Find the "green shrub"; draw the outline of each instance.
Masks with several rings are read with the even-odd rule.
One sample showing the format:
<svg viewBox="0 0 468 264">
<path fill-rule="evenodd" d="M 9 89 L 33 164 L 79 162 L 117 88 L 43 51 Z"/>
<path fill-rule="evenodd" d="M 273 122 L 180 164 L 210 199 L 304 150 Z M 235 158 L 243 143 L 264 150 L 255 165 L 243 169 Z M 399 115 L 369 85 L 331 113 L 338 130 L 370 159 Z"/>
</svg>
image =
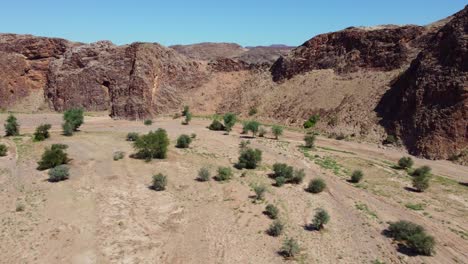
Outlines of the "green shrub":
<svg viewBox="0 0 468 264">
<path fill-rule="evenodd" d="M 50 182 L 57 182 L 65 180 L 69 178 L 69 167 L 65 165 L 59 165 L 55 167 L 50 169 L 48 173 Z"/>
<path fill-rule="evenodd" d="M 153 181 L 152 186 L 151 186 L 153 190 L 158 191 L 162 191 L 166 189 L 167 181 L 167 177 L 161 173 L 158 174 L 153 176 Z"/>
<path fill-rule="evenodd" d="M 412 176 L 414 176 L 429 175 L 431 172 L 431 168 L 428 166 L 423 166 L 419 168 L 417 168 L 417 169 L 413 171 Z"/>
<path fill-rule="evenodd" d="M 364 176 L 362 171 L 360 170 L 356 170 L 352 173 L 351 178 L 351 182 L 355 183 L 359 183 L 362 180 L 363 176 Z"/>
<path fill-rule="evenodd" d="M 266 131 L 265 127 L 261 126 L 260 128 L 259 126 L 258 132 L 258 136 L 261 137 L 265 137 L 266 133 L 267 135 L 267 129 Z"/>
<path fill-rule="evenodd" d="M 159 129 L 156 131 L 150 131 L 148 134 L 139 136 L 137 140 L 134 143 L 134 147 L 137 151 L 135 157 L 142 158 L 147 160 L 156 159 L 162 159 L 166 158 L 167 152 L 168 147 L 170 143 L 167 133 L 164 129 Z"/>
<path fill-rule="evenodd" d="M 255 149 L 247 148 L 243 150 L 242 150 L 240 154 L 238 163 L 234 166 L 239 169 L 245 169 L 243 168 L 250 169 L 255 169 L 261 161 L 262 159 L 262 153 L 259 149 Z"/>
<path fill-rule="evenodd" d="M 73 134 L 73 128 L 72 124 L 71 124 L 67 122 L 66 122 L 62 124 L 63 135 L 68 136 L 72 136 Z"/>
<path fill-rule="evenodd" d="M 227 167 L 219 167 L 217 171 L 218 173 L 216 177 L 216 180 L 219 181 L 226 181 L 231 179 L 233 174 L 231 168 Z"/>
<path fill-rule="evenodd" d="M 294 171 L 292 179 L 289 181 L 294 184 L 298 184 L 302 183 L 305 176 L 305 171 L 302 169 L 298 170 L 296 170 Z"/>
<path fill-rule="evenodd" d="M 309 134 L 309 133 L 305 135 L 304 138 L 305 143 L 305 147 L 310 148 L 314 148 L 315 144 L 315 142 L 316 136 L 313 134 Z"/>
<path fill-rule="evenodd" d="M 272 133 L 272 134 L 276 137 L 274 138 L 278 140 L 279 136 L 283 135 L 283 127 L 277 125 L 273 125 L 271 129 Z"/>
<path fill-rule="evenodd" d="M 387 135 L 386 139 L 383 142 L 383 144 L 390 145 L 396 144 L 398 140 L 397 139 L 394 135 Z"/>
<path fill-rule="evenodd" d="M 8 117 L 4 126 L 5 130 L 5 135 L 8 136 L 18 136 L 19 134 L 19 127 L 20 127 L 16 117 L 14 115 L 10 114 Z"/>
<path fill-rule="evenodd" d="M 328 212 L 321 208 L 319 209 L 318 209 L 312 221 L 312 227 L 317 230 L 319 230 L 323 229 L 324 225 L 328 223 L 330 219 Z"/>
<path fill-rule="evenodd" d="M 422 175 L 414 176 L 412 181 L 413 185 L 413 188 L 420 192 L 423 192 L 429 188 L 431 175 L 429 174 L 420 174 Z"/>
<path fill-rule="evenodd" d="M 272 219 L 274 219 L 278 218 L 279 211 L 278 207 L 277 207 L 272 204 L 270 204 L 265 207 L 265 214 Z"/>
<path fill-rule="evenodd" d="M 252 132 L 252 135 L 255 137 L 259 131 L 260 123 L 256 121 L 248 121 L 244 123 L 243 130 L 245 133 Z"/>
<path fill-rule="evenodd" d="M 287 179 L 283 177 L 278 177 L 276 178 L 275 179 L 275 185 L 278 187 L 280 187 L 284 185 L 287 181 Z"/>
<path fill-rule="evenodd" d="M 50 137 L 49 131 L 51 127 L 51 125 L 49 124 L 43 124 L 39 126 L 38 126 L 34 134 L 34 140 L 37 141 L 42 141 Z"/>
<path fill-rule="evenodd" d="M 292 166 L 288 166 L 287 164 L 283 163 L 275 163 L 273 166 L 273 177 L 275 178 L 282 177 L 288 180 L 292 179 L 294 170 Z"/>
<path fill-rule="evenodd" d="M 281 221 L 277 220 L 275 220 L 270 226 L 267 232 L 270 236 L 277 237 L 281 235 L 283 231 L 284 227 L 283 223 Z"/>
<path fill-rule="evenodd" d="M 188 114 L 190 110 L 189 106 L 185 105 L 182 112 L 182 116 L 186 116 L 187 114 L 187 112 Z"/>
<path fill-rule="evenodd" d="M 83 109 L 71 109 L 66 111 L 65 110 L 63 117 L 64 121 L 70 125 L 72 130 L 75 131 L 77 131 L 79 127 L 83 124 L 84 120 L 84 116 Z"/>
<path fill-rule="evenodd" d="M 214 119 L 211 124 L 210 124 L 208 128 L 209 130 L 218 131 L 224 131 L 225 129 L 224 125 L 218 120 L 216 119 Z"/>
<path fill-rule="evenodd" d="M 68 163 L 68 158 L 67 153 L 65 153 L 64 149 L 66 149 L 66 145 L 58 144 L 54 144 L 50 148 L 46 148 L 45 151 L 42 156 L 40 162 L 39 160 L 37 169 L 40 170 L 44 170 L 48 169 L 64 164 Z"/>
<path fill-rule="evenodd" d="M 411 157 L 402 157 L 398 162 L 398 164 L 399 168 L 404 169 L 410 169 L 413 165 L 414 163 Z"/>
<path fill-rule="evenodd" d="M 326 185 L 326 184 L 323 179 L 317 178 L 310 181 L 308 186 L 307 191 L 314 194 L 322 192 L 325 189 Z"/>
<path fill-rule="evenodd" d="M 6 156 L 8 151 L 8 147 L 4 144 L 0 144 L 0 157 L 5 156 Z"/>
<path fill-rule="evenodd" d="M 248 145 L 250 145 L 250 141 L 248 140 L 242 140 L 239 145 L 239 147 L 242 151 L 243 150 L 246 148 L 247 148 Z"/>
<path fill-rule="evenodd" d="M 225 130 L 229 133 L 232 129 L 236 123 L 237 121 L 237 116 L 235 114 L 231 113 L 226 113 L 223 118 Z"/>
<path fill-rule="evenodd" d="M 178 137 L 176 147 L 179 148 L 188 148 L 192 140 L 188 135 L 183 134 Z"/>
<path fill-rule="evenodd" d="M 185 119 L 183 123 L 181 124 L 186 125 L 187 125 L 191 122 L 192 118 L 192 114 L 191 112 L 187 112 L 185 115 Z"/>
<path fill-rule="evenodd" d="M 114 151 L 113 157 L 114 161 L 116 161 L 124 158 L 125 154 L 124 152 L 120 151 L 116 151 L 115 153 Z"/>
<path fill-rule="evenodd" d="M 139 134 L 135 132 L 129 132 L 126 137 L 126 140 L 129 141 L 133 142 L 137 140 L 139 136 Z"/>
<path fill-rule="evenodd" d="M 388 236 L 392 237 L 397 241 L 402 242 L 410 249 L 418 254 L 427 255 L 432 255 L 434 252 L 435 242 L 434 238 L 426 233 L 423 227 L 414 223 L 407 221 L 401 220 L 399 221 L 390 223 L 389 227 L 387 231 Z"/>
<path fill-rule="evenodd" d="M 263 200 L 265 196 L 266 188 L 266 187 L 262 185 L 258 185 L 253 188 L 255 193 L 255 200 L 260 201 L 258 200 Z"/>
<path fill-rule="evenodd" d="M 144 125 L 149 126 L 153 124 L 153 121 L 151 119 L 147 119 L 145 120 L 144 121 Z"/>
<path fill-rule="evenodd" d="M 298 242 L 293 238 L 286 238 L 283 242 L 283 244 L 280 251 L 280 254 L 287 258 L 293 258 L 297 256 L 300 252 L 300 248 Z"/>
<path fill-rule="evenodd" d="M 204 167 L 200 169 L 198 173 L 198 177 L 197 179 L 202 182 L 209 181 L 211 176 L 211 174 L 208 168 Z"/>
<path fill-rule="evenodd" d="M 303 126 L 306 130 L 307 129 L 315 127 L 316 123 L 318 122 L 320 118 L 318 114 L 316 115 L 311 116 L 308 120 L 304 122 Z"/>
</svg>

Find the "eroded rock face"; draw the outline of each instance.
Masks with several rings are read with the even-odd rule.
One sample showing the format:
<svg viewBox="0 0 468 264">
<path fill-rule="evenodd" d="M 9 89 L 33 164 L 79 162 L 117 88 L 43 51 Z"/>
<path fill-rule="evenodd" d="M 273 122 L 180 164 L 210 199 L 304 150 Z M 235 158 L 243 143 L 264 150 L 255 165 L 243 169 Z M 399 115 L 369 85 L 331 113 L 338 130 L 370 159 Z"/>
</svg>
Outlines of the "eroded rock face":
<svg viewBox="0 0 468 264">
<path fill-rule="evenodd" d="M 361 68 L 387 71 L 397 69 L 408 63 L 411 58 L 411 50 L 410 43 L 424 32 L 424 28 L 417 26 L 406 26 L 402 27 L 388 26 L 387 27 L 366 29 L 360 28 L 349 28 L 342 31 L 326 34 L 319 35 L 306 42 L 301 46 L 295 49 L 286 56 L 282 57 L 275 62 L 271 69 L 272 76 L 274 81 L 280 81 L 294 77 L 295 75 L 318 69 L 333 69 L 339 73 L 356 71 Z"/>
<path fill-rule="evenodd" d="M 405 144 L 412 153 L 434 159 L 446 158 L 459 153 L 468 146 L 468 49 L 467 31 L 468 27 L 468 7 L 461 11 L 430 40 L 431 45 L 422 51 L 412 63 L 409 69 L 396 81 L 391 89 L 383 98 L 379 105 L 378 110 L 384 119 L 384 125 L 393 133 L 401 137 Z"/>
</svg>

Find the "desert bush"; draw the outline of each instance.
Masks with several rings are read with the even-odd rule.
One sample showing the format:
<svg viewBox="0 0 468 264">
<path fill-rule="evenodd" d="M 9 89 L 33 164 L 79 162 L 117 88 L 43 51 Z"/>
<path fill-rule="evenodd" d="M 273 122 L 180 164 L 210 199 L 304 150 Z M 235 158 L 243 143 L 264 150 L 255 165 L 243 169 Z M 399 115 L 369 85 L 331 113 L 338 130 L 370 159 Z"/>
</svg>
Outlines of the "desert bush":
<svg viewBox="0 0 468 264">
<path fill-rule="evenodd" d="M 248 145 L 250 145 L 250 141 L 248 140 L 242 140 L 239 145 L 239 147 L 242 151 L 243 150 L 246 148 L 247 148 Z"/>
<path fill-rule="evenodd" d="M 326 184 L 323 179 L 317 178 L 310 181 L 308 186 L 307 191 L 314 194 L 322 192 L 325 189 L 326 185 Z"/>
<path fill-rule="evenodd" d="M 283 163 L 276 163 L 274 164 L 273 165 L 273 177 L 275 178 L 282 177 L 286 179 L 287 180 L 291 179 L 293 176 L 293 172 L 294 170 L 292 166 L 288 166 L 287 164 Z"/>
<path fill-rule="evenodd" d="M 151 186 L 153 190 L 158 191 L 162 191 L 166 189 L 167 181 L 167 177 L 161 173 L 158 174 L 153 176 L 153 181 L 152 186 Z"/>
<path fill-rule="evenodd" d="M 114 161 L 116 161 L 124 158 L 125 154 L 123 151 L 116 151 L 115 153 L 114 151 L 113 157 Z"/>
<path fill-rule="evenodd" d="M 73 128 L 72 124 L 71 124 L 67 122 L 66 122 L 62 124 L 63 135 L 68 136 L 72 136 L 73 134 Z"/>
<path fill-rule="evenodd" d="M 236 123 L 237 121 L 237 116 L 235 114 L 231 113 L 226 113 L 223 118 L 225 130 L 229 133 L 232 129 Z"/>
<path fill-rule="evenodd" d="M 0 144 L 0 157 L 5 156 L 6 156 L 8 151 L 8 147 L 4 144 Z"/>
<path fill-rule="evenodd" d="M 178 137 L 176 147 L 179 148 L 188 148 L 192 140 L 188 135 L 183 134 Z"/>
<path fill-rule="evenodd" d="M 315 127 L 316 123 L 318 122 L 320 118 L 318 114 L 316 115 L 311 116 L 308 120 L 304 122 L 303 126 L 306 130 L 307 129 Z"/>
<path fill-rule="evenodd" d="M 279 209 L 274 205 L 272 204 L 268 204 L 265 209 L 265 213 L 269 218 L 273 219 L 277 219 L 279 213 Z"/>
<path fill-rule="evenodd" d="M 298 184 L 302 183 L 305 176 L 305 171 L 302 169 L 298 170 L 295 170 L 293 174 L 293 176 L 290 181 L 290 182 L 294 184 Z"/>
<path fill-rule="evenodd" d="M 413 188 L 420 192 L 423 192 L 429 188 L 431 175 L 429 174 L 420 174 L 422 175 L 414 176 L 412 180 Z"/>
<path fill-rule="evenodd" d="M 284 185 L 287 181 L 287 179 L 283 177 L 279 177 L 275 178 L 275 186 L 280 187 Z"/>
<path fill-rule="evenodd" d="M 245 148 L 247 149 L 242 150 L 240 154 L 238 162 L 235 166 L 238 169 L 255 169 L 261 161 L 262 159 L 262 154 L 261 150 L 257 149 Z"/>
<path fill-rule="evenodd" d="M 310 148 L 314 148 L 315 144 L 316 135 L 312 134 L 309 133 L 305 135 L 304 138 L 305 143 L 305 147 Z"/>
<path fill-rule="evenodd" d="M 204 167 L 200 169 L 198 173 L 198 178 L 197 178 L 198 180 L 203 182 L 208 181 L 210 180 L 211 174 L 208 168 Z"/>
<path fill-rule="evenodd" d="M 258 185 L 253 188 L 255 193 L 255 200 L 260 201 L 258 200 L 263 200 L 265 196 L 266 188 L 266 187 L 262 185 Z"/>
<path fill-rule="evenodd" d="M 227 167 L 219 167 L 217 171 L 218 175 L 217 173 L 216 180 L 219 181 L 226 181 L 231 179 L 233 174 L 231 168 Z"/>
<path fill-rule="evenodd" d="M 5 132 L 5 136 L 18 136 L 19 134 L 19 127 L 20 127 L 16 117 L 12 114 L 10 114 L 7 119 L 5 125 L 4 123 Z"/>
<path fill-rule="evenodd" d="M 190 138 L 194 140 L 195 138 L 196 140 L 197 135 L 194 133 L 193 132 L 190 136 Z"/>
<path fill-rule="evenodd" d="M 150 131 L 148 134 L 139 136 L 137 140 L 134 143 L 134 147 L 137 151 L 135 157 L 150 160 L 154 158 L 157 159 L 162 159 L 166 158 L 167 152 L 168 147 L 170 143 L 167 133 L 164 129 L 159 129 L 155 131 Z"/>
<path fill-rule="evenodd" d="M 330 218 L 329 214 L 324 209 L 320 208 L 321 209 L 318 209 L 312 221 L 312 227 L 317 230 L 321 230 L 324 226 L 326 224 L 329 222 Z"/>
<path fill-rule="evenodd" d="M 153 124 L 153 121 L 151 119 L 147 119 L 145 120 L 144 121 L 144 125 L 149 126 Z"/>
<path fill-rule="evenodd" d="M 413 171 L 412 176 L 414 176 L 429 175 L 431 172 L 431 168 L 428 166 L 423 166 L 419 168 L 418 168 Z"/>
<path fill-rule="evenodd" d="M 258 112 L 256 107 L 251 107 L 253 108 L 250 108 L 248 115 L 251 116 L 258 114 L 256 113 Z"/>
<path fill-rule="evenodd" d="M 181 124 L 186 125 L 187 125 L 191 122 L 192 118 L 192 114 L 191 112 L 187 112 L 185 115 L 185 119 L 183 123 Z"/>
<path fill-rule="evenodd" d="M 363 176 L 364 176 L 362 171 L 360 170 L 356 170 L 352 173 L 351 178 L 351 182 L 355 183 L 359 183 L 362 180 Z"/>
<path fill-rule="evenodd" d="M 394 135 L 387 135 L 386 139 L 383 142 L 383 144 L 387 145 L 391 145 L 396 144 L 398 140 L 397 139 Z"/>
<path fill-rule="evenodd" d="M 49 124 L 43 124 L 37 127 L 33 136 L 35 141 L 42 141 L 50 137 L 49 131 L 51 127 L 51 125 Z"/>
<path fill-rule="evenodd" d="M 66 149 L 66 145 L 60 144 L 54 144 L 50 148 L 46 148 L 43 154 L 42 155 L 41 159 L 38 163 L 38 165 L 37 169 L 40 170 L 44 170 L 49 169 L 69 162 L 67 154 L 64 150 Z"/>
<path fill-rule="evenodd" d="M 271 129 L 272 133 L 272 134 L 276 137 L 274 138 L 278 140 L 279 136 L 283 135 L 283 127 L 277 125 L 273 125 Z"/>
<path fill-rule="evenodd" d="M 280 221 L 279 220 L 275 220 L 270 226 L 267 231 L 267 232 L 270 236 L 277 237 L 281 235 L 282 233 L 284 228 L 284 224 Z"/>
<path fill-rule="evenodd" d="M 129 132 L 126 137 L 126 140 L 129 141 L 133 142 L 137 140 L 139 136 L 139 134 L 135 132 Z"/>
<path fill-rule="evenodd" d="M 287 258 L 293 258 L 297 256 L 300 252 L 300 248 L 298 242 L 293 238 L 286 238 L 283 242 L 283 244 L 280 251 L 280 254 Z"/>
<path fill-rule="evenodd" d="M 411 157 L 402 157 L 398 162 L 398 164 L 399 168 L 404 169 L 410 169 L 413 165 L 414 163 Z"/>
<path fill-rule="evenodd" d="M 257 135 L 260 125 L 260 123 L 256 121 L 248 121 L 244 123 L 243 130 L 245 133 L 252 132 L 252 135 L 255 137 Z"/>
<path fill-rule="evenodd" d="M 224 125 L 218 120 L 216 119 L 214 119 L 211 124 L 210 124 L 208 128 L 209 130 L 218 131 L 224 131 L 225 129 Z"/>
<path fill-rule="evenodd" d="M 50 182 L 57 182 L 65 180 L 69 178 L 69 167 L 65 165 L 59 165 L 55 167 L 50 169 L 48 173 Z"/>
<path fill-rule="evenodd" d="M 84 120 L 84 116 L 83 109 L 71 109 L 66 111 L 65 110 L 63 117 L 64 121 L 70 125 L 72 130 L 75 131 L 77 131 L 79 127 L 83 124 Z"/>
<path fill-rule="evenodd" d="M 426 233 L 423 227 L 414 223 L 407 221 L 401 220 L 397 222 L 391 222 L 387 231 L 388 236 L 389 236 L 400 242 L 402 242 L 410 249 L 419 254 L 426 255 L 432 255 L 434 252 L 435 242 L 434 238 Z"/>
<path fill-rule="evenodd" d="M 187 114 L 187 112 L 188 114 L 190 110 L 189 106 L 186 105 L 186 107 L 185 105 L 182 111 L 182 116 L 186 116 Z"/>
<path fill-rule="evenodd" d="M 265 137 L 265 136 L 267 133 L 267 131 L 265 127 L 261 126 L 260 128 L 259 126 L 258 132 L 258 136 L 261 137 Z"/>
</svg>

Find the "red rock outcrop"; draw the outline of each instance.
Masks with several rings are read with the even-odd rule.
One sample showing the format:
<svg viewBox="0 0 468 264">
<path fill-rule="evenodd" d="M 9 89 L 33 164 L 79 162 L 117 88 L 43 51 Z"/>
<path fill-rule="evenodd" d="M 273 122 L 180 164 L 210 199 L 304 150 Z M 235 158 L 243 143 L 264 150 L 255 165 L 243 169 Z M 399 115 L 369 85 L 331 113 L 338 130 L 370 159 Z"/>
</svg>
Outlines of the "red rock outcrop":
<svg viewBox="0 0 468 264">
<path fill-rule="evenodd" d="M 430 39 L 430 43 L 417 57 L 412 63 L 410 67 L 401 77 L 397 79 L 393 86 L 383 98 L 376 110 L 382 115 L 384 124 L 391 133 L 398 135 L 413 154 L 420 155 L 433 159 L 446 158 L 458 154 L 464 149 L 468 147 L 468 87 L 467 83 L 468 77 L 468 6 L 460 12 Z"/>
<path fill-rule="evenodd" d="M 402 27 L 392 26 L 369 28 L 349 28 L 342 31 L 326 34 L 319 35 L 311 39 L 285 56 L 279 58 L 274 64 L 271 69 L 272 76 L 274 81 L 280 81 L 294 77 L 295 75 L 318 69 L 333 69 L 339 73 L 356 71 L 361 68 L 387 71 L 397 69 L 410 62 L 411 56 L 411 51 L 410 42 L 414 40 L 424 32 L 424 28 L 417 26 L 406 26 Z"/>
</svg>

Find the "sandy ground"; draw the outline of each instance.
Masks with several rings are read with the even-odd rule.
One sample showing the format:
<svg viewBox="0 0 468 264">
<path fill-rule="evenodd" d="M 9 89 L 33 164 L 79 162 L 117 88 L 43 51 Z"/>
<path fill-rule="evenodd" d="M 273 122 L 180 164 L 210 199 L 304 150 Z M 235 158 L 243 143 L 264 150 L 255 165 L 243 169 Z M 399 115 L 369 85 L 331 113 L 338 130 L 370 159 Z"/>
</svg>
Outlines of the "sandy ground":
<svg viewBox="0 0 468 264">
<path fill-rule="evenodd" d="M 307 157 L 300 149 L 302 134 L 289 131 L 278 141 L 267 138 L 251 139 L 252 146 L 263 150 L 263 161 L 259 169 L 251 171 L 244 177 L 236 169 L 234 179 L 225 183 L 212 181 L 203 183 L 196 181 L 197 171 L 203 166 L 209 166 L 214 176 L 217 166 L 231 166 L 237 159 L 241 138 L 238 126 L 231 135 L 206 130 L 209 120 L 196 119 L 188 126 L 181 125 L 179 120 L 165 118 L 157 119 L 152 126 L 144 126 L 142 122 L 116 121 L 101 115 L 87 116 L 80 132 L 71 137 L 65 137 L 60 134 L 61 115 L 57 114 L 19 114 L 22 136 L 0 140 L 10 146 L 9 156 L 0 158 L 0 222 L 0 263 L 278 263 L 289 262 L 277 254 L 284 237 L 295 237 L 302 248 L 299 263 L 374 263 L 378 260 L 387 263 L 468 263 L 468 188 L 458 182 L 468 182 L 468 168 L 447 162 L 416 159 L 416 166 L 430 165 L 435 175 L 430 189 L 424 193 L 415 193 L 404 189 L 411 186 L 410 176 L 391 167 L 404 153 L 398 150 L 380 148 L 376 145 L 319 138 L 317 150 L 309 152 Z M 423 225 L 437 240 L 436 255 L 431 257 L 411 256 L 399 251 L 397 245 L 381 233 L 388 227 L 387 221 L 408 220 Z M 132 131 L 143 133 L 158 128 L 166 128 L 172 141 L 167 159 L 148 162 L 128 158 L 133 151 L 131 143 L 125 141 L 125 134 Z M 35 167 L 45 147 L 55 143 L 69 144 L 68 152 L 71 159 L 71 178 L 64 182 L 48 183 L 47 172 L 36 171 Z M 280 188 L 274 187 L 267 175 L 275 162 L 284 162 L 306 170 L 306 179 L 302 185 L 286 185 Z M 272 221 L 262 213 L 267 203 L 275 203 L 280 209 L 280 217 L 286 225 L 285 234 L 276 239 L 264 233 Z M 311 223 L 315 208 L 324 207 L 332 217 L 330 222 L 322 232 L 306 230 L 305 226 Z M 53 125 L 51 138 L 43 142 L 32 142 L 30 134 L 39 123 L 49 123 Z M 327 190 L 321 194 L 313 195 L 303 191 L 309 180 L 319 175 L 327 182 Z M 168 176 L 167 191 L 156 192 L 149 189 L 152 175 L 161 172 Z M 181 134 L 197 133 L 197 138 L 189 149 L 183 150 L 174 148 L 175 139 Z M 264 202 L 254 203 L 249 196 L 253 195 L 252 186 L 266 184 L 268 191 Z M 365 172 L 365 180 L 357 186 L 346 182 L 350 171 L 360 168 Z M 123 160 L 114 161 L 111 154 L 119 149 L 127 154 Z M 422 204 L 424 209 L 416 211 L 407 208 L 407 204 Z M 332 166 L 323 166 L 324 159 L 332 160 Z M 0 114 L 0 123 L 4 122 L 6 115 Z M 23 212 L 15 209 L 20 205 L 24 206 Z"/>
</svg>

